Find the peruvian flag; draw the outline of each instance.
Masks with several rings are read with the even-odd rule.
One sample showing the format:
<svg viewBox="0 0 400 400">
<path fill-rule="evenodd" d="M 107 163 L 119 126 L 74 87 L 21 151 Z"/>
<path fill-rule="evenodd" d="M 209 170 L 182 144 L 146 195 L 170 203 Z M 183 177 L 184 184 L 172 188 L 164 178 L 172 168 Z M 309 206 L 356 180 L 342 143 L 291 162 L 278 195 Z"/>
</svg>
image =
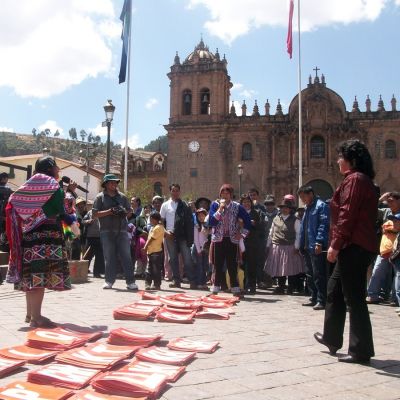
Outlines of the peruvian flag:
<svg viewBox="0 0 400 400">
<path fill-rule="evenodd" d="M 292 56 L 293 45 L 292 32 L 292 26 L 294 7 L 294 0 L 290 0 L 289 16 L 288 27 L 287 39 L 286 41 L 287 47 L 287 51 L 290 57 L 291 60 Z"/>
</svg>

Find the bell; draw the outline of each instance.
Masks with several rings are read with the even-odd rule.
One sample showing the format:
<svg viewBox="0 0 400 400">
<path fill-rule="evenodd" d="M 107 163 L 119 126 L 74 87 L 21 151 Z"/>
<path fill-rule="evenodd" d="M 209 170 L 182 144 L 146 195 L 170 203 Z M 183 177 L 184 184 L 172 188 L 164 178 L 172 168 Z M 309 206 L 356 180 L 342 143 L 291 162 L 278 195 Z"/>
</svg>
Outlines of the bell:
<svg viewBox="0 0 400 400">
<path fill-rule="evenodd" d="M 188 94 L 186 94 L 184 100 L 185 103 L 190 103 L 191 101 L 191 96 Z"/>
<path fill-rule="evenodd" d="M 204 103 L 208 103 L 209 101 L 208 94 L 204 94 L 202 101 Z"/>
</svg>

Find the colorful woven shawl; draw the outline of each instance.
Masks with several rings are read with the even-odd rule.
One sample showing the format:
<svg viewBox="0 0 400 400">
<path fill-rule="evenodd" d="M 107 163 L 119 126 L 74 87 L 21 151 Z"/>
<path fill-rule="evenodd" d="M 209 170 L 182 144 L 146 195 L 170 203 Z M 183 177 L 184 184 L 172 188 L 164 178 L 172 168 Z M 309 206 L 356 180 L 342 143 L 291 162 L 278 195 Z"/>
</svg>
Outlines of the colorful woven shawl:
<svg viewBox="0 0 400 400">
<path fill-rule="evenodd" d="M 42 207 L 60 187 L 58 182 L 54 178 L 44 174 L 35 174 L 27 181 L 15 192 L 11 195 L 6 210 L 6 229 L 10 247 L 9 266 L 6 279 L 8 283 L 15 283 L 21 280 L 22 264 L 22 237 L 23 233 L 29 232 L 42 223 L 47 218 Z"/>
</svg>

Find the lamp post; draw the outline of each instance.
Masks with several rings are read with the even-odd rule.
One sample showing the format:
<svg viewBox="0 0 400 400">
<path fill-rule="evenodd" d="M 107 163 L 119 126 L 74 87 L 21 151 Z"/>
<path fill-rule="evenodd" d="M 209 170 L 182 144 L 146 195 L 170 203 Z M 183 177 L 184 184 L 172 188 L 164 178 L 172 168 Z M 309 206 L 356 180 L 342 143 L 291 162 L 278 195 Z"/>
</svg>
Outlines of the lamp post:
<svg viewBox="0 0 400 400">
<path fill-rule="evenodd" d="M 240 163 L 237 167 L 237 171 L 239 179 L 239 197 L 241 196 L 242 192 L 242 179 L 243 171 L 243 167 Z"/>
<path fill-rule="evenodd" d="M 107 138 L 106 159 L 106 163 L 105 174 L 108 174 L 110 171 L 110 142 L 111 122 L 112 122 L 115 109 L 115 106 L 111 103 L 113 102 L 110 98 L 104 106 L 104 110 L 106 115 L 106 119 L 103 123 L 103 125 L 107 126 Z"/>
</svg>

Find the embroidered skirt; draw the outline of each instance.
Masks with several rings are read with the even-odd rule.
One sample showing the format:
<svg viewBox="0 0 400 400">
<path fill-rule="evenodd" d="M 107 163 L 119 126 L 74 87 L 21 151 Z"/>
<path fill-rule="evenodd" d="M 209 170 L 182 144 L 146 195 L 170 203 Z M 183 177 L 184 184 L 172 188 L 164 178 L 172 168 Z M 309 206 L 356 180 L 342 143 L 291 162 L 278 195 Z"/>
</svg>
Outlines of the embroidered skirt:
<svg viewBox="0 0 400 400">
<path fill-rule="evenodd" d="M 305 272 L 305 269 L 303 257 L 297 252 L 296 253 L 294 245 L 280 245 L 272 244 L 272 248 L 271 248 L 266 261 L 264 270 L 272 277 L 289 276 L 297 275 L 297 274 Z"/>
<path fill-rule="evenodd" d="M 61 224 L 54 219 L 49 219 L 30 232 L 23 234 L 22 249 L 22 280 L 14 284 L 14 288 L 17 290 L 27 291 L 38 288 L 45 288 L 55 290 L 64 290 L 71 289 L 71 286 L 67 256 Z"/>
</svg>

